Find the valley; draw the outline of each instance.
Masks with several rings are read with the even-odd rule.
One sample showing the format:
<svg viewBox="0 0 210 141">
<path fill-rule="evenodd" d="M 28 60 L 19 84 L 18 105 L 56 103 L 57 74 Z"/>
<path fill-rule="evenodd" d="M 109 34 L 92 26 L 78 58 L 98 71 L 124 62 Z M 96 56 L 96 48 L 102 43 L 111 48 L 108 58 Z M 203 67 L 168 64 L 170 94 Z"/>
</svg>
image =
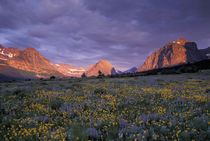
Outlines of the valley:
<svg viewBox="0 0 210 141">
<path fill-rule="evenodd" d="M 67 79 L 41 80 L 0 83 L 1 122 L 0 127 L 0 140 L 4 139 L 9 140 L 206 140 L 209 138 L 208 123 L 208 106 L 210 87 L 210 70 L 206 70 L 195 73 L 170 75 L 140 76 L 138 77 L 116 78 L 75 78 Z"/>
</svg>

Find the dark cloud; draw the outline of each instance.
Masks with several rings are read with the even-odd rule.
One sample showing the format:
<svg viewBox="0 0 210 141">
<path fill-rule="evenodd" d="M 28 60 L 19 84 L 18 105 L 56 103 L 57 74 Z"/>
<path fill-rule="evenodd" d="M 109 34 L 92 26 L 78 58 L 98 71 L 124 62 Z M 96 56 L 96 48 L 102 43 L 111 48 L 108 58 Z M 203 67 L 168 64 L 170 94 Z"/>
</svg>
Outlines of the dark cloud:
<svg viewBox="0 0 210 141">
<path fill-rule="evenodd" d="M 169 0 L 131 0 L 133 1 L 127 0 L 99 0 L 101 1 L 95 0 L 85 1 L 88 8 L 92 10 L 96 11 L 114 20 L 125 22 L 136 21 L 140 28 L 140 30 L 153 31 L 161 31 L 162 29 L 166 29 L 165 31 L 169 32 L 173 31 L 174 32 L 179 32 L 182 30 L 187 30 L 188 24 L 193 24 L 190 26 L 196 27 L 202 25 L 203 22 L 209 22 L 209 16 L 210 10 L 208 5 L 210 5 L 210 1 L 206 0 L 202 1 L 192 0 L 183 0 L 179 1 Z M 198 25 L 199 21 L 201 23 Z"/>
<path fill-rule="evenodd" d="M 23 49 L 29 46 L 33 46 L 39 51 L 48 59 L 55 63 L 68 63 L 72 65 L 88 67 L 90 64 L 95 63 L 100 59 L 105 59 L 111 62 L 116 68 L 125 69 L 135 66 L 140 66 L 149 54 L 169 42 L 178 38 L 184 38 L 197 42 L 200 48 L 207 47 L 210 43 L 210 34 L 209 30 L 210 21 L 209 17 L 210 9 L 209 10 L 210 0 L 182 0 L 178 1 L 170 0 L 85 0 L 8 0 L 0 0 L 0 42 L 6 46 L 15 46 Z"/>
</svg>

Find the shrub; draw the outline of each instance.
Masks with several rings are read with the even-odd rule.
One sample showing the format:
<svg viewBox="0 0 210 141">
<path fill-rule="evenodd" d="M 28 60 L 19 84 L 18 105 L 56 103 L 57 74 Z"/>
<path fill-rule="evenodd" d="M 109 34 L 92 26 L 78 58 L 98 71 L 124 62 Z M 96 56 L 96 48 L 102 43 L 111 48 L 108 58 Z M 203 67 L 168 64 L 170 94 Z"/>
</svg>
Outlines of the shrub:
<svg viewBox="0 0 210 141">
<path fill-rule="evenodd" d="M 82 78 L 86 78 L 86 74 L 84 72 L 81 76 Z"/>
<path fill-rule="evenodd" d="M 12 93 L 17 96 L 17 98 L 21 99 L 25 97 L 26 97 L 26 91 L 22 89 L 17 89 Z"/>
<path fill-rule="evenodd" d="M 40 78 L 41 81 L 45 80 L 43 79 L 45 78 Z"/>
<path fill-rule="evenodd" d="M 101 78 L 105 76 L 99 69 L 98 74 L 98 78 Z"/>
<path fill-rule="evenodd" d="M 59 109 L 64 102 L 64 100 L 59 98 L 56 99 L 50 102 L 50 104 L 49 104 L 52 109 L 55 110 Z"/>
<path fill-rule="evenodd" d="M 52 76 L 51 75 L 50 80 L 53 80 L 57 78 L 54 76 Z"/>
<path fill-rule="evenodd" d="M 107 90 L 103 88 L 98 88 L 94 90 L 94 94 L 106 94 L 107 92 Z"/>
</svg>

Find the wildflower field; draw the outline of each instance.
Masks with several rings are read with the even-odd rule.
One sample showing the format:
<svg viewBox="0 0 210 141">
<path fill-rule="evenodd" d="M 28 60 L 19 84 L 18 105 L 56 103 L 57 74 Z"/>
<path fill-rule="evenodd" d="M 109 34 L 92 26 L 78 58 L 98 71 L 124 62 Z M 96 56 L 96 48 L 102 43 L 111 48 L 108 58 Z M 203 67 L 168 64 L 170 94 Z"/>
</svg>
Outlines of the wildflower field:
<svg viewBox="0 0 210 141">
<path fill-rule="evenodd" d="M 183 140 L 187 141 L 196 140 L 210 140 L 209 115 L 209 100 L 210 88 L 209 71 L 204 73 L 169 75 L 145 76 L 125 78 L 103 78 L 99 79 L 95 78 L 75 78 L 62 80 L 40 81 L 41 80 L 7 83 L 0 83 L 0 140 L 83 140 L 102 140 L 107 141 L 128 140 L 132 141 L 153 140 Z"/>
</svg>

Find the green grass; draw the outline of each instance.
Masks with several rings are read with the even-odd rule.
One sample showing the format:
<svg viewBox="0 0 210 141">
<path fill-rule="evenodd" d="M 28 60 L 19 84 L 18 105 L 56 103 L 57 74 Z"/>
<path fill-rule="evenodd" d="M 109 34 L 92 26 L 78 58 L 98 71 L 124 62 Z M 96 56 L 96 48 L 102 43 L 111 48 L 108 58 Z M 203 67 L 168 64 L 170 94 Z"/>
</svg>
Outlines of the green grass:
<svg viewBox="0 0 210 141">
<path fill-rule="evenodd" d="M 210 81 L 206 71 L 194 74 L 166 75 L 147 76 L 127 78 L 106 78 L 98 79 L 90 78 L 81 79 L 79 78 L 62 80 L 42 81 L 38 80 L 34 81 L 27 81 L 8 83 L 0 83 L 0 140 L 206 140 L 210 139 L 208 114 L 209 110 L 209 99 Z"/>
</svg>

